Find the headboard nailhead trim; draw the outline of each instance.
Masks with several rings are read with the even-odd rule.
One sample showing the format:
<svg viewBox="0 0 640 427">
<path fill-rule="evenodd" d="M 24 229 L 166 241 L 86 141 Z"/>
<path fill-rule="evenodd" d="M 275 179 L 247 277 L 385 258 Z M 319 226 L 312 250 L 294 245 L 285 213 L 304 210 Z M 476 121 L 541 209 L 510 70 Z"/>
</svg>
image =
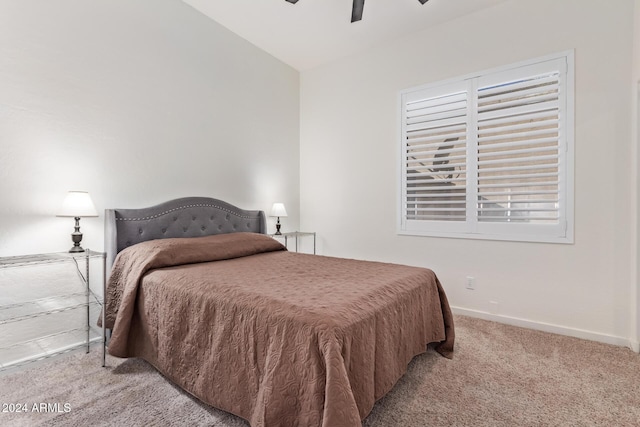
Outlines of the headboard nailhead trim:
<svg viewBox="0 0 640 427">
<path fill-rule="evenodd" d="M 229 210 L 223 207 L 211 204 L 194 204 L 182 206 L 165 211 L 158 214 L 146 217 L 138 218 L 116 218 L 117 221 L 133 221 L 148 220 L 160 217 L 169 213 L 188 208 L 197 207 L 211 207 L 216 208 L 235 215 L 241 218 L 250 219 L 254 219 L 253 217 L 244 215 L 239 215 L 235 212 Z M 177 220 L 174 216 L 174 221 Z"/>
</svg>

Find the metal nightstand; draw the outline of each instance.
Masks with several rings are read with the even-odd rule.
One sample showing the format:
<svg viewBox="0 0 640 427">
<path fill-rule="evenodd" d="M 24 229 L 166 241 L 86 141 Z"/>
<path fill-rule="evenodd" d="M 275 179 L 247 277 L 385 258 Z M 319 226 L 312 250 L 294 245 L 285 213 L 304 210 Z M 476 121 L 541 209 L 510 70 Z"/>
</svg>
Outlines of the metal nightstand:
<svg viewBox="0 0 640 427">
<path fill-rule="evenodd" d="M 313 236 L 313 254 L 316 254 L 316 232 L 307 232 L 296 231 L 292 232 L 288 232 L 282 233 L 278 235 L 274 234 L 269 235 L 274 238 L 284 238 L 284 245 L 288 248 L 288 242 L 289 238 L 294 237 L 295 239 L 295 252 L 298 252 L 299 244 L 299 239 L 302 237 Z"/>
<path fill-rule="evenodd" d="M 83 346 L 89 352 L 91 342 L 99 340 L 97 331 L 91 327 L 91 306 L 102 307 L 103 297 L 95 293 L 91 287 L 90 278 L 90 264 L 93 259 L 99 260 L 104 273 L 99 276 L 104 289 L 106 255 L 102 252 L 87 250 L 80 253 L 70 253 L 66 252 L 4 257 L 0 257 L 0 282 L 4 282 L 6 292 L 0 300 L 0 328 L 7 328 L 0 343 L 0 354 L 4 355 L 0 361 L 0 371 L 67 352 Z M 86 309 L 86 324 L 80 328 L 56 327 L 58 319 L 63 326 L 69 315 Z M 17 326 L 29 332 L 28 337 L 15 331 Z M 72 280 L 76 275 L 80 282 Z M 61 342 L 68 343 L 60 347 Z M 43 322 L 39 318 L 48 320 Z"/>
</svg>

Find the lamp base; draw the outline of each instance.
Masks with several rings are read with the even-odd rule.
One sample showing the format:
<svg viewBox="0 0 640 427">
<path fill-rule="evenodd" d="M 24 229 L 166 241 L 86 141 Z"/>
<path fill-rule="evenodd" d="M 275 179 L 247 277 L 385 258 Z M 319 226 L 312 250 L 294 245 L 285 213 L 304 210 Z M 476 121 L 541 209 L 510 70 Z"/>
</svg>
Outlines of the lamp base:
<svg viewBox="0 0 640 427">
<path fill-rule="evenodd" d="M 83 235 L 80 231 L 80 224 L 79 226 L 80 217 L 75 217 L 75 224 L 74 231 L 71 235 L 72 240 L 74 245 L 69 251 L 69 253 L 80 253 L 85 251 L 80 245 Z"/>
</svg>

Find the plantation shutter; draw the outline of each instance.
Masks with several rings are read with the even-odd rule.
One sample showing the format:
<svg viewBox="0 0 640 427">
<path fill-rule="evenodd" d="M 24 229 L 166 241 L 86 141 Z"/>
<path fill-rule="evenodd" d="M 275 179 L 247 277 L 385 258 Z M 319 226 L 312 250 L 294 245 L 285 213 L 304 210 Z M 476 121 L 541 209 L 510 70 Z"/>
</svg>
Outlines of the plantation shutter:
<svg viewBox="0 0 640 427">
<path fill-rule="evenodd" d="M 560 234 L 564 232 L 564 172 L 563 165 L 565 148 L 563 130 L 561 124 L 566 113 L 563 76 L 566 72 L 566 62 L 561 60 L 555 60 L 478 78 L 477 101 L 476 144 L 477 178 L 476 182 L 477 194 L 476 213 L 479 232 L 491 229 L 487 224 L 502 224 L 503 229 L 512 229 L 521 234 L 543 233 Z M 518 226 L 527 224 L 529 231 Z"/>
<path fill-rule="evenodd" d="M 466 171 L 468 119 L 468 94 L 466 83 L 452 86 L 417 92 L 407 96 L 403 103 L 403 128 L 404 142 L 403 147 L 404 189 L 402 198 L 403 222 L 408 226 L 417 221 L 442 221 L 450 224 L 442 226 L 448 229 L 455 228 L 451 223 L 464 223 L 467 218 L 466 185 L 467 177 Z"/>
<path fill-rule="evenodd" d="M 453 237 L 477 237 L 495 239 L 565 242 L 572 241 L 570 221 L 573 213 L 572 168 L 573 151 L 572 136 L 572 72 L 572 52 L 555 57 L 459 80 L 407 91 L 401 94 L 402 149 L 401 154 L 400 232 Z"/>
</svg>

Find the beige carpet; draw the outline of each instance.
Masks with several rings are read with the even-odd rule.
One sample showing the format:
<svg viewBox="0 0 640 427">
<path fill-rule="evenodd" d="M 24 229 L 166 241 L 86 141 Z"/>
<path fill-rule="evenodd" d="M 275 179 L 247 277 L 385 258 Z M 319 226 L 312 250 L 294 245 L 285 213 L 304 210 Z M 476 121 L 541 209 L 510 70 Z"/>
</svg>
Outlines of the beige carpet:
<svg viewBox="0 0 640 427">
<path fill-rule="evenodd" d="M 379 401 L 364 423 L 367 427 L 486 426 L 640 426 L 640 356 L 627 349 L 508 326 L 456 315 L 456 352 L 453 360 L 444 359 L 432 351 L 414 358 L 407 373 L 390 393 Z M 0 376 L 0 402 L 6 411 L 5 404 L 16 403 L 26 404 L 28 413 L 0 413 L 0 426 L 89 426 L 111 425 L 122 426 L 248 426 L 243 420 L 200 403 L 174 386 L 143 361 L 108 358 L 109 368 L 100 368 L 100 353 L 97 348 L 89 354 L 75 352 L 19 372 Z M 46 413 L 32 412 L 34 404 L 43 404 L 62 412 Z"/>
</svg>

